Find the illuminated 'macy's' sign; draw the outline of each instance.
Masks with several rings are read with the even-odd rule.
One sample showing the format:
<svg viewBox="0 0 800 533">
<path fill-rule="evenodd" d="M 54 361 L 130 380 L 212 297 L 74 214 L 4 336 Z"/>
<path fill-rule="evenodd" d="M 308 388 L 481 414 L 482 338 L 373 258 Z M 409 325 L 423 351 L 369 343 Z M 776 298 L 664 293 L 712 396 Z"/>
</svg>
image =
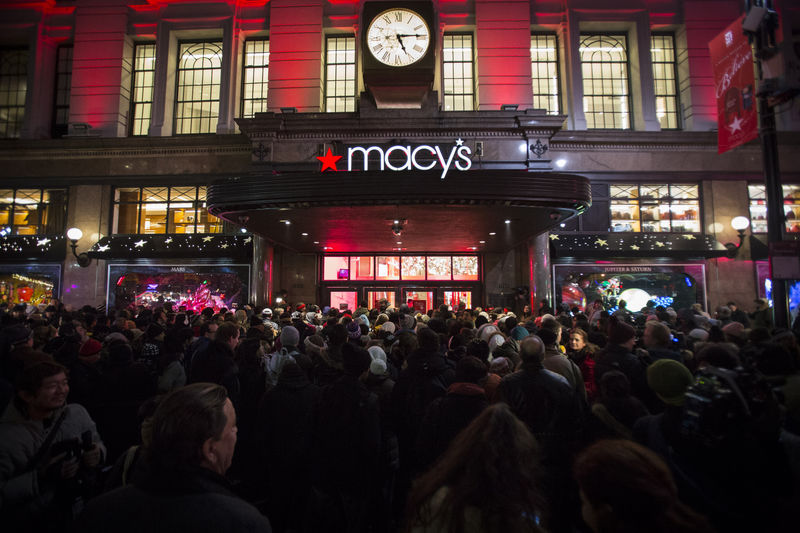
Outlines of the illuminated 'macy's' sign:
<svg viewBox="0 0 800 533">
<path fill-rule="evenodd" d="M 370 170 L 370 165 L 379 164 L 380 170 L 403 171 L 415 170 L 428 171 L 437 168 L 441 169 L 440 179 L 444 179 L 449 171 L 453 167 L 459 171 L 465 171 L 470 169 L 472 165 L 470 148 L 464 145 L 463 139 L 458 139 L 448 152 L 439 146 L 422 145 L 414 147 L 410 145 L 396 145 L 386 148 L 378 146 L 359 146 L 349 147 L 347 153 L 347 171 L 353 171 L 354 169 L 366 171 Z M 342 156 L 334 156 L 329 149 L 325 157 L 317 157 L 323 164 L 322 171 L 326 169 L 337 170 L 336 162 Z"/>
</svg>

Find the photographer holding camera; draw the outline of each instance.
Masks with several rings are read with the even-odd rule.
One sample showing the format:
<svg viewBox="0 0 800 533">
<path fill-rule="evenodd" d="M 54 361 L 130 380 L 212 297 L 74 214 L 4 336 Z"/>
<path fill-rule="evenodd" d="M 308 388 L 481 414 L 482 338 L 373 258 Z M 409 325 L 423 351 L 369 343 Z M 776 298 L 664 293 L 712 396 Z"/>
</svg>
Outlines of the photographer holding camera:
<svg viewBox="0 0 800 533">
<path fill-rule="evenodd" d="M 16 396 L 0 419 L 0 522 L 14 530 L 30 529 L 37 531 L 63 529 L 65 521 L 71 520 L 81 510 L 83 498 L 89 491 L 97 468 L 106 453 L 93 421 L 83 407 L 77 404 L 65 404 L 69 389 L 66 367 L 54 362 L 42 361 L 27 366 L 18 377 L 16 385 Z"/>
</svg>

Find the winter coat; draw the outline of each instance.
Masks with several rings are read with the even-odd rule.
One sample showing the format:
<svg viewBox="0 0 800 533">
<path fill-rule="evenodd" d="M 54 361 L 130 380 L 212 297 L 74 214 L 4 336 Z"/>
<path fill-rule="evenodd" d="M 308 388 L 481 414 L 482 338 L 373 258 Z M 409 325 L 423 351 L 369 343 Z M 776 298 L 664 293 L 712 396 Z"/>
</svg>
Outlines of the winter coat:
<svg viewBox="0 0 800 533">
<path fill-rule="evenodd" d="M 597 389 L 603 376 L 607 371 L 618 370 L 625 374 L 631 386 L 632 393 L 649 406 L 650 404 L 647 400 L 653 395 L 646 381 L 646 362 L 622 346 L 610 344 L 595 355 L 595 381 Z"/>
<path fill-rule="evenodd" d="M 428 407 L 420 427 L 416 443 L 416 454 L 420 461 L 421 467 L 425 469 L 436 461 L 446 450 L 458 433 L 477 417 L 488 405 L 484 389 L 478 385 L 471 383 L 458 382 L 450 385 L 446 395 L 433 401 Z"/>
<path fill-rule="evenodd" d="M 511 409 L 528 427 L 540 443 L 545 460 L 555 463 L 566 464 L 569 460 L 570 452 L 575 448 L 583 420 L 583 400 L 561 376 L 553 373 L 534 363 L 523 363 L 521 370 L 504 377 L 498 388 L 498 399 L 508 404 Z"/>
<path fill-rule="evenodd" d="M 207 349 L 194 355 L 189 383 L 208 382 L 223 385 L 227 390 L 228 396 L 236 407 L 239 403 L 240 395 L 239 369 L 234 360 L 233 349 L 226 343 L 215 340 L 208 345 Z"/>
<path fill-rule="evenodd" d="M 583 349 L 577 352 L 572 351 L 568 353 L 568 357 L 579 367 L 583 379 L 588 401 L 590 402 L 594 400 L 598 394 L 599 390 L 596 385 L 595 376 L 595 364 L 594 353 L 589 350 L 588 347 L 584 347 Z"/>
<path fill-rule="evenodd" d="M 546 347 L 542 364 L 546 369 L 559 374 L 565 377 L 573 389 L 582 397 L 586 400 L 586 391 L 584 383 L 584 379 L 578 366 L 568 358 L 555 346 Z"/>
<path fill-rule="evenodd" d="M 159 392 L 165 393 L 177 388 L 184 386 L 186 383 L 186 373 L 180 361 L 175 360 L 165 367 L 158 378 L 158 388 Z"/>
<path fill-rule="evenodd" d="M 367 390 L 366 386 L 354 376 L 345 374 L 335 382 L 323 388 L 314 410 L 313 421 L 313 456 L 315 460 L 315 487 L 330 495 L 340 493 L 363 496 L 369 495 L 376 485 L 376 473 L 380 466 L 380 450 L 381 440 L 378 397 Z"/>
<path fill-rule="evenodd" d="M 84 432 L 91 431 L 92 441 L 100 446 L 103 457 L 107 452 L 94 423 L 85 408 L 77 404 L 68 404 L 54 412 L 50 418 L 45 421 L 32 420 L 19 408 L 17 402 L 12 401 L 4 413 L 0 422 L 0 517 L 0 523 L 10 520 L 13 512 L 17 519 L 28 517 L 52 508 L 55 504 L 56 484 L 39 478 L 37 468 L 43 465 L 29 465 L 47 438 L 50 430 L 63 412 L 67 413 L 50 445 L 51 448 L 61 442 L 76 439 L 80 440 Z"/>
<path fill-rule="evenodd" d="M 455 375 L 453 367 L 442 355 L 418 350 L 409 356 L 406 368 L 401 372 L 393 391 L 391 401 L 391 410 L 400 445 L 401 461 L 407 469 L 416 469 L 415 451 L 417 435 L 428 405 L 436 399 L 445 395 L 450 384 L 454 381 Z"/>
<path fill-rule="evenodd" d="M 199 467 L 191 472 L 179 472 L 161 473 L 156 476 L 148 476 L 139 483 L 125 486 L 91 500 L 80 518 L 76 530 L 85 533 L 107 533 L 112 531 L 120 533 L 159 532 L 174 532 L 183 531 L 216 533 L 223 531 L 230 533 L 271 533 L 270 521 L 254 507 L 237 496 L 225 478 L 207 469 Z"/>
</svg>

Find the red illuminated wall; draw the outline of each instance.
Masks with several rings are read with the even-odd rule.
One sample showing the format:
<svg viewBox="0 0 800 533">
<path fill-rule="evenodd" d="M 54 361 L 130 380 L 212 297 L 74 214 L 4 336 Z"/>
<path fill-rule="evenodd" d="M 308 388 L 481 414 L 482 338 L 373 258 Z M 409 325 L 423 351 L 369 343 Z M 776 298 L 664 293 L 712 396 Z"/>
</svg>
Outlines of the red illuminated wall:
<svg viewBox="0 0 800 533">
<path fill-rule="evenodd" d="M 269 5 L 270 9 L 270 66 L 269 109 L 276 112 L 282 107 L 295 107 L 300 112 L 316 112 L 320 110 L 323 42 L 322 34 L 323 4 L 322 0 L 272 0 Z"/>
<path fill-rule="evenodd" d="M 476 0 L 475 5 L 477 60 L 477 77 L 479 109 L 486 110 L 499 110 L 502 104 L 518 104 L 520 110 L 531 107 L 532 99 L 530 56 L 530 5 L 528 1 Z"/>
<path fill-rule="evenodd" d="M 129 65 L 124 69 L 124 51 L 128 17 L 127 6 L 118 0 L 80 0 L 75 11 L 75 30 L 71 96 L 69 123 L 88 123 L 96 132 L 106 136 L 124 136 L 129 88 Z"/>
</svg>

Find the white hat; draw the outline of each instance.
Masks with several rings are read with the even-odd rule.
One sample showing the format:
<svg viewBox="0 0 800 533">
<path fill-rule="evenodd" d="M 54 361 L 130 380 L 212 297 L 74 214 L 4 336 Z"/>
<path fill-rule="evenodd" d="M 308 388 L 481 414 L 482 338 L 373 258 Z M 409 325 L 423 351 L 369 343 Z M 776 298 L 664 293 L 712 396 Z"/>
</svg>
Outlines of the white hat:
<svg viewBox="0 0 800 533">
<path fill-rule="evenodd" d="M 387 370 L 387 365 L 385 361 L 378 359 L 374 359 L 370 365 L 369 371 L 374 375 L 382 375 L 386 374 Z"/>
<path fill-rule="evenodd" d="M 389 333 L 393 333 L 396 331 L 396 327 L 394 323 L 392 322 L 386 322 L 380 326 L 381 330 Z"/>
<path fill-rule="evenodd" d="M 270 308 L 265 308 L 262 310 L 262 314 L 268 316 L 272 316 L 273 312 Z"/>
<path fill-rule="evenodd" d="M 499 334 L 495 334 L 489 339 L 488 343 L 490 352 L 494 353 L 495 349 L 504 344 L 505 340 L 503 336 Z"/>
</svg>

